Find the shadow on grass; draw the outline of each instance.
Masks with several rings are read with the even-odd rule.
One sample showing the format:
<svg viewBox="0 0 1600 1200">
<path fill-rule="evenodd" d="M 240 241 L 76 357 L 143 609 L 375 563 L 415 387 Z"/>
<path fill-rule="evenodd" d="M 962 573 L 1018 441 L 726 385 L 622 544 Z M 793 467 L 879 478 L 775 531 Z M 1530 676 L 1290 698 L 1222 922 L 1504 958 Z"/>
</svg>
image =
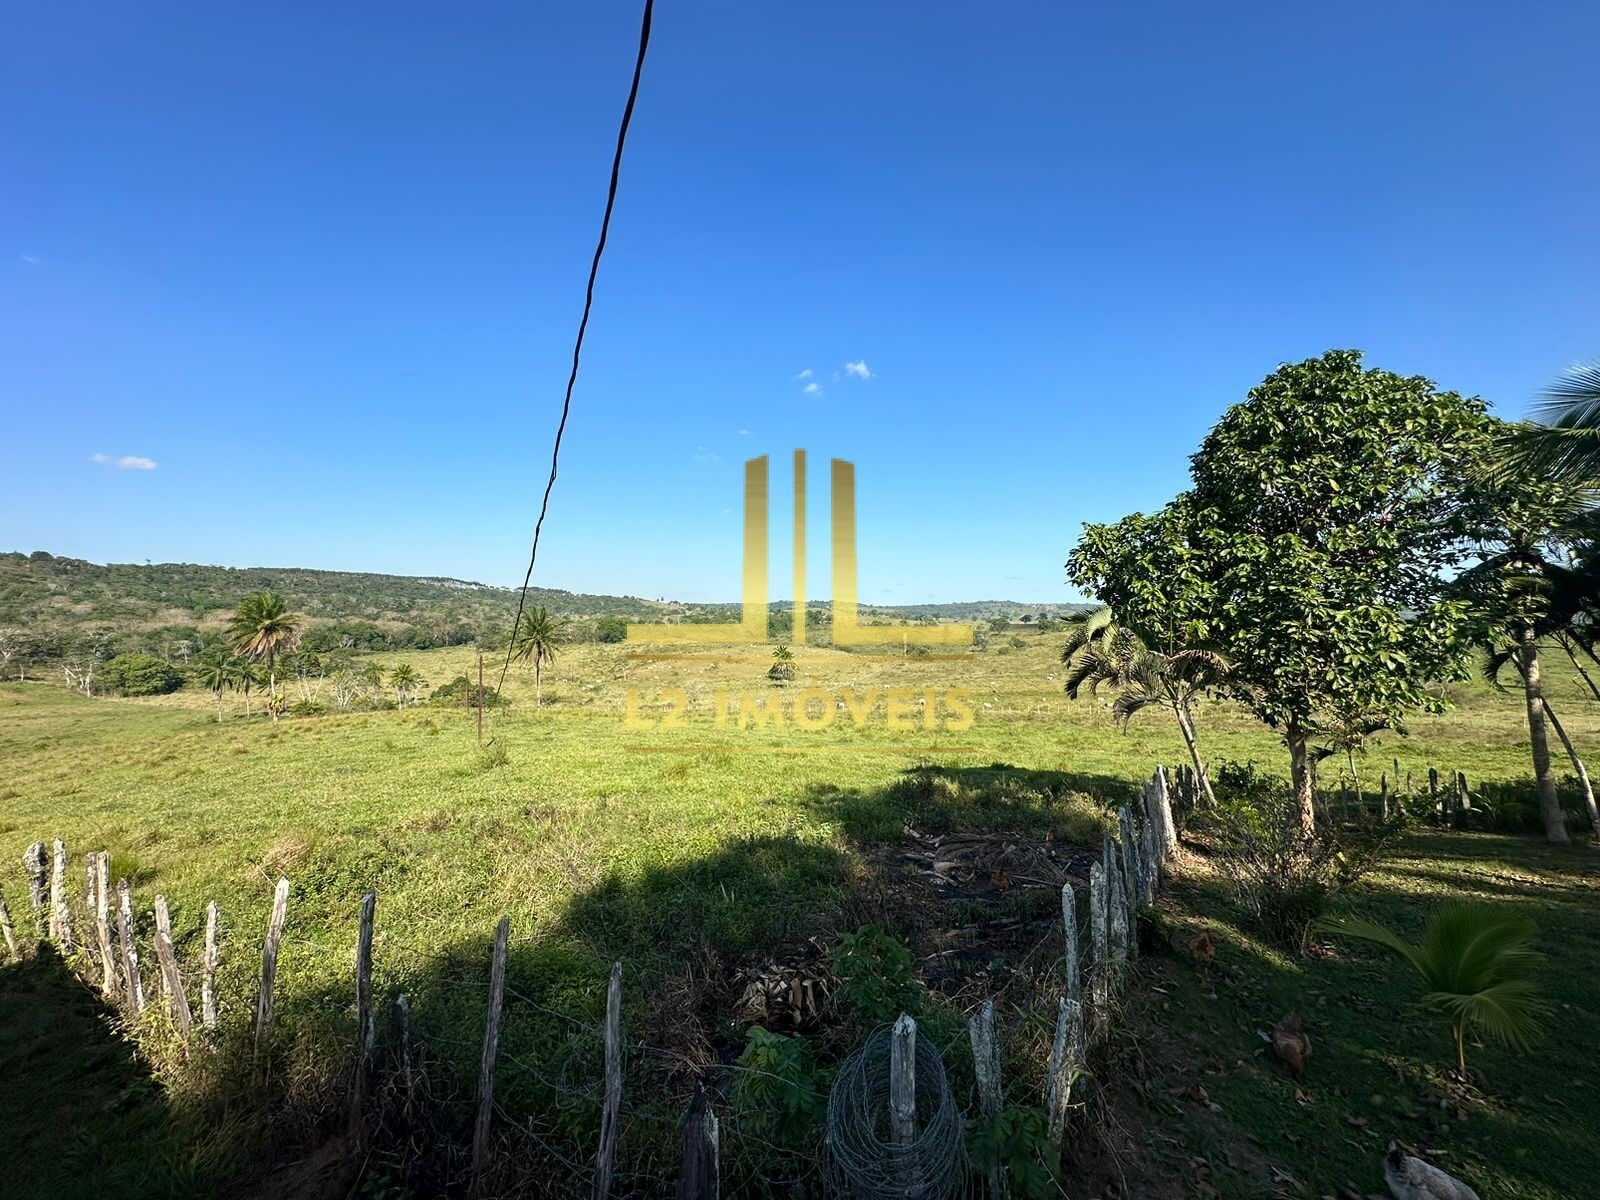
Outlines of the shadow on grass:
<svg viewBox="0 0 1600 1200">
<path fill-rule="evenodd" d="M 960 830 L 980 832 L 1007 831 L 1060 838 L 1092 845 L 1098 838 L 1097 815 L 1136 798 L 1137 789 L 1126 780 L 1102 775 L 1022 768 L 998 761 L 982 768 L 927 764 L 905 769 L 894 783 L 880 790 L 866 792 L 827 785 L 814 786 L 807 803 L 838 823 L 846 836 L 860 843 L 899 839 L 907 826 L 932 835 Z"/>
<path fill-rule="evenodd" d="M 61 1200 L 65 1197 L 142 1196 L 178 1194 L 158 1147 L 164 1142 L 165 1103 L 160 1089 L 137 1063 L 130 1046 L 111 1025 L 112 1012 L 68 968 L 53 948 L 43 943 L 35 956 L 0 969 L 0 1140 L 5 1143 L 3 1192 L 7 1197 Z"/>
</svg>

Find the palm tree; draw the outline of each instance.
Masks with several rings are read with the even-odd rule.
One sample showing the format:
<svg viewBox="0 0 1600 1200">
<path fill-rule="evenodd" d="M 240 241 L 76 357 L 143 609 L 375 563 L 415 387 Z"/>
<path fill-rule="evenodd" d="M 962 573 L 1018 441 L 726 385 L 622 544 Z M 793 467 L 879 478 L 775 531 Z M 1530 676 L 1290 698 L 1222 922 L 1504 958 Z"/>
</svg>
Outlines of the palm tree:
<svg viewBox="0 0 1600 1200">
<path fill-rule="evenodd" d="M 293 646 L 297 639 L 301 621 L 300 616 L 289 611 L 283 598 L 268 590 L 247 597 L 241 601 L 228 623 L 228 635 L 236 652 L 247 659 L 266 662 L 270 693 L 276 697 L 275 669 L 278 656 Z"/>
<path fill-rule="evenodd" d="M 1428 922 L 1421 945 L 1413 945 L 1380 924 L 1351 918 L 1319 921 L 1317 927 L 1324 932 L 1354 937 L 1381 945 L 1402 956 L 1422 978 L 1427 989 L 1420 1004 L 1444 1016 L 1451 1025 L 1459 1071 L 1465 1076 L 1465 1036 L 1469 1028 L 1479 1030 L 1517 1049 L 1527 1049 L 1540 1031 L 1540 1021 L 1550 1010 L 1540 997 L 1534 971 L 1541 958 L 1532 947 L 1535 927 L 1527 917 L 1487 908 L 1450 904 L 1439 908 Z"/>
<path fill-rule="evenodd" d="M 1556 482 L 1577 484 L 1591 490 L 1600 485 L 1600 362 L 1573 366 L 1544 393 L 1544 402 L 1536 409 L 1537 420 L 1514 427 L 1503 441 L 1502 469 L 1527 473 Z"/>
<path fill-rule="evenodd" d="M 243 692 L 246 718 L 251 715 L 250 694 L 253 687 L 258 687 L 261 681 L 259 668 L 252 662 L 246 659 L 234 659 L 234 668 L 236 675 L 236 687 Z"/>
<path fill-rule="evenodd" d="M 424 683 L 410 664 L 401 662 L 390 673 L 389 682 L 396 692 L 398 707 L 405 707 L 412 693 Z"/>
<path fill-rule="evenodd" d="M 217 701 L 217 719 L 220 724 L 223 719 L 223 692 L 236 686 L 239 674 L 235 660 L 223 654 L 215 653 L 201 658 L 198 668 L 198 682 L 213 693 Z"/>
<path fill-rule="evenodd" d="M 1092 695 L 1104 687 L 1117 693 L 1111 707 L 1114 719 L 1123 726 L 1140 710 L 1154 704 L 1173 712 L 1193 766 L 1210 804 L 1216 804 L 1205 763 L 1199 754 L 1192 705 L 1204 693 L 1218 686 L 1232 669 L 1226 657 L 1212 650 L 1193 648 L 1164 653 L 1147 648 L 1134 632 L 1116 623 L 1109 608 L 1101 608 L 1070 630 L 1060 658 L 1065 666 L 1064 688 L 1069 698 L 1076 699 L 1086 686 Z"/>
<path fill-rule="evenodd" d="M 539 707 L 543 666 L 554 661 L 558 650 L 566 641 L 565 620 L 553 615 L 542 605 L 525 612 L 519 626 L 513 633 L 512 643 L 514 656 L 524 662 L 531 662 L 535 673 L 535 708 Z"/>
</svg>

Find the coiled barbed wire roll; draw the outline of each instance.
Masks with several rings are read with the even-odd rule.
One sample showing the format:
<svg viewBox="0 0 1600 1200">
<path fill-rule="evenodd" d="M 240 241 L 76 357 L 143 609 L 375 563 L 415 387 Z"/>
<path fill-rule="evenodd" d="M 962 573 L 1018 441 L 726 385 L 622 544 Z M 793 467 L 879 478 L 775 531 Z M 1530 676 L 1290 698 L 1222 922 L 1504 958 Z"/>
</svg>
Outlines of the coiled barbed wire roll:
<svg viewBox="0 0 1600 1200">
<path fill-rule="evenodd" d="M 905 1146 L 894 1144 L 889 1137 L 889 1089 L 892 1029 L 883 1027 L 869 1036 L 861 1048 L 841 1065 L 830 1090 L 826 1112 L 825 1169 L 835 1193 L 865 1200 L 942 1200 L 966 1194 L 964 1120 L 951 1093 L 941 1057 L 933 1041 L 919 1035 L 916 1039 L 915 1064 L 916 1138 Z"/>
</svg>

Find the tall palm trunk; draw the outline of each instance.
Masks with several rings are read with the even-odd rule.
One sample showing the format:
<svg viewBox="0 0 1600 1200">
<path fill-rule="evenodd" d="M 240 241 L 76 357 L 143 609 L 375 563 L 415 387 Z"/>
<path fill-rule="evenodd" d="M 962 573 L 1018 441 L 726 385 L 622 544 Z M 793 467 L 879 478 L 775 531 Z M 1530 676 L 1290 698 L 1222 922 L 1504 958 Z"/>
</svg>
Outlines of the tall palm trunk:
<svg viewBox="0 0 1600 1200">
<path fill-rule="evenodd" d="M 1532 624 L 1525 623 L 1520 635 L 1518 653 L 1523 680 L 1533 768 L 1539 796 L 1539 804 L 1547 840 L 1553 843 L 1566 843 L 1570 841 L 1565 826 L 1551 766 L 1536 634 Z"/>
<path fill-rule="evenodd" d="M 1193 718 L 1186 701 L 1179 699 L 1174 705 L 1180 730 L 1198 780 L 1211 807 L 1216 807 L 1216 801 L 1209 778 L 1208 771 L 1198 752 L 1196 735 Z"/>
<path fill-rule="evenodd" d="M 1581 785 L 1587 812 L 1596 841 L 1600 843 L 1600 812 L 1588 773 L 1570 738 L 1547 700 L 1541 697 L 1544 713 L 1566 751 Z"/>
<path fill-rule="evenodd" d="M 1291 717 L 1285 726 L 1285 737 L 1290 753 L 1291 779 L 1302 833 L 1309 837 L 1316 834 L 1316 811 L 1314 785 L 1307 742 L 1307 733 L 1296 718 Z"/>
<path fill-rule="evenodd" d="M 542 657 L 536 654 L 534 663 L 536 692 L 536 711 L 540 706 L 541 685 L 542 671 Z"/>
</svg>

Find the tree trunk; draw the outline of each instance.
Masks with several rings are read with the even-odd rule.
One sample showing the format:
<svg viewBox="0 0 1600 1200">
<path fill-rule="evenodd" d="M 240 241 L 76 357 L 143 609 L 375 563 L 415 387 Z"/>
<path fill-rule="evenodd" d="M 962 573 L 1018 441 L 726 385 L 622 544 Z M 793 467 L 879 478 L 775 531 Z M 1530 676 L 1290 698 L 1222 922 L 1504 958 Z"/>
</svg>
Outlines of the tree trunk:
<svg viewBox="0 0 1600 1200">
<path fill-rule="evenodd" d="M 1205 764 L 1198 753 L 1197 742 L 1192 715 L 1184 703 L 1177 701 L 1174 705 L 1179 726 L 1197 778 L 1211 807 L 1215 808 L 1216 802 Z"/>
<path fill-rule="evenodd" d="M 535 671 L 536 701 L 535 706 L 537 710 L 540 706 L 541 683 L 542 669 L 540 658 L 536 656 L 534 667 Z"/>
<path fill-rule="evenodd" d="M 1553 843 L 1566 843 L 1570 841 L 1565 826 L 1550 761 L 1536 633 L 1530 622 L 1524 625 L 1520 638 L 1519 657 L 1522 671 L 1533 768 L 1539 795 L 1539 803 L 1547 840 Z"/>
<path fill-rule="evenodd" d="M 1298 809 L 1301 831 L 1308 836 L 1316 836 L 1316 815 L 1314 786 L 1307 744 L 1307 735 L 1297 719 L 1291 718 L 1286 725 L 1285 738 L 1290 751 L 1292 784 Z"/>
<path fill-rule="evenodd" d="M 1596 841 L 1600 844 L 1600 812 L 1588 773 L 1571 740 L 1547 700 L 1541 698 L 1544 713 L 1567 753 L 1581 785 L 1587 812 Z"/>
</svg>

